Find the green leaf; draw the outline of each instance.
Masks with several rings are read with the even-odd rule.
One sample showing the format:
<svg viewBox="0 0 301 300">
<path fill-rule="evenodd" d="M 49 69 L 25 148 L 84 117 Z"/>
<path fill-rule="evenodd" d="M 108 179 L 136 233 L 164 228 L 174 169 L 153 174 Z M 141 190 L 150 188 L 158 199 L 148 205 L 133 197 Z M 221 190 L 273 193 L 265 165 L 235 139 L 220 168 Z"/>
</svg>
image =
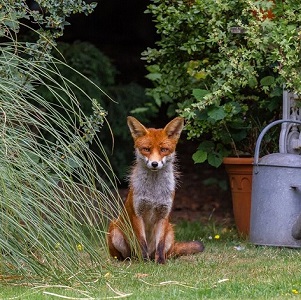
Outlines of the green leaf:
<svg viewBox="0 0 301 300">
<path fill-rule="evenodd" d="M 258 82 L 257 81 L 256 77 L 255 76 L 251 76 L 248 81 L 248 84 L 251 88 L 255 88 L 256 87 Z"/>
<path fill-rule="evenodd" d="M 272 85 L 275 81 L 275 78 L 272 76 L 267 76 L 263 78 L 260 80 L 261 85 L 264 86 L 268 86 Z"/>
<path fill-rule="evenodd" d="M 40 160 L 40 156 L 38 156 L 35 152 L 27 150 L 24 151 L 24 152 L 29 158 L 33 163 L 38 163 Z"/>
<path fill-rule="evenodd" d="M 223 160 L 222 156 L 221 156 L 217 153 L 216 153 L 212 152 L 214 153 L 209 153 L 208 156 L 208 163 L 212 166 L 216 167 L 216 168 L 220 166 L 221 165 Z"/>
<path fill-rule="evenodd" d="M 150 80 L 152 81 L 156 81 L 160 79 L 161 79 L 162 75 L 159 73 L 150 73 L 145 76 L 145 77 Z"/>
<path fill-rule="evenodd" d="M 202 100 L 206 95 L 210 93 L 208 90 L 200 89 L 193 89 L 192 95 L 193 93 L 193 95 L 196 99 L 197 100 Z"/>
<path fill-rule="evenodd" d="M 131 114 L 136 114 L 148 112 L 147 111 L 151 108 L 147 107 L 138 107 L 130 111 Z"/>
<path fill-rule="evenodd" d="M 73 169 L 79 168 L 83 167 L 82 161 L 80 159 L 68 158 L 67 161 L 67 165 Z"/>
<path fill-rule="evenodd" d="M 159 65 L 150 65 L 145 68 L 151 73 L 160 73 L 160 69 Z"/>
<path fill-rule="evenodd" d="M 271 91 L 270 95 L 271 99 L 273 97 L 281 97 L 283 92 L 283 91 L 282 87 L 276 87 Z"/>
<path fill-rule="evenodd" d="M 158 107 L 160 107 L 162 103 L 160 96 L 158 94 L 154 94 L 156 95 L 153 95 L 155 102 Z"/>
<path fill-rule="evenodd" d="M 242 129 L 236 132 L 233 131 L 231 135 L 232 139 L 236 142 L 241 141 L 246 138 L 247 134 L 249 130 L 248 128 L 244 128 L 246 129 Z"/>
<path fill-rule="evenodd" d="M 226 114 L 223 108 L 224 107 L 215 107 L 211 109 L 208 112 L 208 116 L 215 120 L 216 121 L 221 120 L 225 118 Z"/>
<path fill-rule="evenodd" d="M 197 150 L 192 156 L 194 163 L 204 163 L 202 162 L 206 161 L 207 157 L 207 152 L 202 150 Z"/>
<path fill-rule="evenodd" d="M 201 150 L 205 152 L 209 152 L 213 151 L 214 147 L 214 143 L 211 141 L 204 141 L 198 146 L 198 150 Z"/>
</svg>

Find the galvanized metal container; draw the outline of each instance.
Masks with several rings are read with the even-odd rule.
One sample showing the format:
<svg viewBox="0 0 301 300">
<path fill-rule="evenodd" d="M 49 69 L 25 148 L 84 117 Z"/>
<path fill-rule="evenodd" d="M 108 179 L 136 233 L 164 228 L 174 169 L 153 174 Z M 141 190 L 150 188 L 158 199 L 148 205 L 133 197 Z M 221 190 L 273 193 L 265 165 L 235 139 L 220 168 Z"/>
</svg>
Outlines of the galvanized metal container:
<svg viewBox="0 0 301 300">
<path fill-rule="evenodd" d="M 263 130 L 258 139 L 255 150 L 253 176 L 251 210 L 250 231 L 250 241 L 255 244 L 260 245 L 295 247 L 301 247 L 301 156 L 296 154 L 282 153 L 274 153 L 263 157 L 259 160 L 259 150 L 261 141 L 265 133 L 273 126 L 285 122 L 301 124 L 299 121 L 283 120 L 279 120 L 270 124 Z"/>
</svg>

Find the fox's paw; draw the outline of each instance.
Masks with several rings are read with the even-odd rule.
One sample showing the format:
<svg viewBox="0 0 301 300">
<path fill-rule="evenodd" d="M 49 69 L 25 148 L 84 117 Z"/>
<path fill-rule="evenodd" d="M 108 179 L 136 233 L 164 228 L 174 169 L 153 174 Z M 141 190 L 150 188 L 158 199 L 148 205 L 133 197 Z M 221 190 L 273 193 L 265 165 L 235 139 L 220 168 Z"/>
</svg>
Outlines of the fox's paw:
<svg viewBox="0 0 301 300">
<path fill-rule="evenodd" d="M 155 262 L 159 264 L 165 264 L 166 263 L 166 259 L 164 255 L 155 255 Z"/>
</svg>

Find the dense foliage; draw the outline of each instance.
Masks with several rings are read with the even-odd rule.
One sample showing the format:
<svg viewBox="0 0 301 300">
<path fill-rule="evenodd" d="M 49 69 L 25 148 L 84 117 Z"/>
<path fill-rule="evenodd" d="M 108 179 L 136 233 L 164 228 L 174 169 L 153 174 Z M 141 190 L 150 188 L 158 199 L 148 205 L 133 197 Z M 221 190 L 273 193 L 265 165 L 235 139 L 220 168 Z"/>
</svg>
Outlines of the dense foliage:
<svg viewBox="0 0 301 300">
<path fill-rule="evenodd" d="M 222 158 L 231 153 L 236 155 L 253 154 L 254 142 L 263 126 L 280 116 L 283 84 L 287 89 L 301 93 L 300 60 L 300 46 L 301 7 L 299 1 L 265 0 L 228 0 L 224 1 L 196 0 L 189 1 L 153 0 L 146 11 L 152 14 L 160 39 L 157 43 L 157 48 L 148 49 L 142 54 L 148 63 L 149 77 L 154 83 L 155 87 L 149 91 L 158 106 L 168 102 L 171 114 L 178 113 L 186 118 L 188 138 L 202 140 L 194 158 L 197 163 L 207 160 L 211 164 L 217 166 L 222 162 Z M 266 148 L 270 142 L 276 144 L 268 139 Z"/>
</svg>

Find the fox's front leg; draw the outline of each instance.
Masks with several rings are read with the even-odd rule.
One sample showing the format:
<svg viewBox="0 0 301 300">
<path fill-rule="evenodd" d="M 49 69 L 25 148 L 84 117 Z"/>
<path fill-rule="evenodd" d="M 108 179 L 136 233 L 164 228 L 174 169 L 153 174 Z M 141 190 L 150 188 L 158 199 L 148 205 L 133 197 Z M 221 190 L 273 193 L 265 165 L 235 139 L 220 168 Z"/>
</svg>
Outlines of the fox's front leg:
<svg viewBox="0 0 301 300">
<path fill-rule="evenodd" d="M 172 226 L 167 219 L 161 219 L 156 225 L 155 227 L 156 245 L 155 257 L 155 261 L 160 264 L 164 264 L 166 262 L 166 258 L 172 247 L 174 243 L 174 232 Z"/>
<path fill-rule="evenodd" d="M 132 219 L 132 225 L 134 232 L 136 235 L 139 245 L 141 249 L 142 258 L 145 260 L 149 259 L 148 251 L 148 247 L 146 239 L 145 228 L 145 226 L 142 218 L 138 216 L 134 216 Z"/>
</svg>

